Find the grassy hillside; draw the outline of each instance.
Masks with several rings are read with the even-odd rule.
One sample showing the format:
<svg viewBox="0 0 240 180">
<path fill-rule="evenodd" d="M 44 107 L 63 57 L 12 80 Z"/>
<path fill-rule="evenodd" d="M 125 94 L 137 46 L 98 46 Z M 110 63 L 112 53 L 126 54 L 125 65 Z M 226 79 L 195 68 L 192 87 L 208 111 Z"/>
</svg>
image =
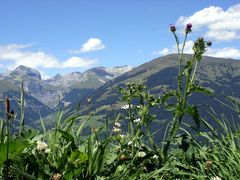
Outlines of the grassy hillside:
<svg viewBox="0 0 240 180">
<path fill-rule="evenodd" d="M 86 98 L 81 98 L 82 110 L 83 114 L 93 110 L 104 113 L 112 109 L 118 109 L 123 105 L 119 103 L 121 96 L 118 90 L 118 86 L 123 86 L 127 82 L 140 82 L 146 85 L 151 92 L 158 96 L 159 94 L 167 89 L 175 89 L 176 87 L 178 69 L 177 68 L 178 58 L 176 54 L 172 54 L 159 58 L 155 59 L 136 68 L 131 71 L 124 74 L 108 82 L 99 88 L 91 94 L 88 94 L 88 97 L 92 97 L 92 102 L 91 107 L 88 107 Z M 198 71 L 196 75 L 196 79 L 200 84 L 213 90 L 218 94 L 222 93 L 226 95 L 231 95 L 235 97 L 240 97 L 240 91 L 238 91 L 240 88 L 240 61 L 237 60 L 208 57 L 207 56 L 203 58 L 200 64 Z M 185 55 L 186 59 L 190 57 L 190 55 Z"/>
</svg>

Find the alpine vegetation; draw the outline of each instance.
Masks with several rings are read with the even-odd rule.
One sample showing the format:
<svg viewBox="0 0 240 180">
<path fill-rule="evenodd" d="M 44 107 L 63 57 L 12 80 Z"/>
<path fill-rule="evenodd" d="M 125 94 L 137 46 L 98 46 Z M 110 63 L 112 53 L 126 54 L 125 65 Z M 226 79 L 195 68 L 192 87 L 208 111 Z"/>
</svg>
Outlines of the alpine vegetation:
<svg viewBox="0 0 240 180">
<path fill-rule="evenodd" d="M 11 105 L 15 100 L 10 97 L 1 101 L 5 104 L 5 115 L 0 122 L 0 178 L 5 179 L 52 179 L 56 180 L 63 179 L 71 180 L 76 179 L 186 179 L 240 179 L 240 131 L 238 123 L 240 119 L 240 103 L 238 98 L 226 96 L 217 97 L 214 91 L 200 84 L 196 79 L 197 74 L 205 53 L 213 43 L 201 37 L 195 40 L 192 49 L 194 54 L 190 55 L 184 54 L 185 46 L 189 35 L 193 30 L 193 25 L 189 23 L 185 26 L 183 43 L 179 43 L 178 28 L 171 24 L 169 28 L 175 40 L 178 54 L 176 61 L 178 72 L 175 88 L 168 87 L 159 94 L 152 94 L 146 85 L 134 82 L 128 82 L 118 88 L 121 95 L 123 105 L 119 107 L 119 113 L 112 119 L 101 119 L 104 124 L 100 124 L 97 128 L 92 128 L 88 136 L 83 133 L 85 127 L 94 116 L 93 112 L 82 116 L 79 110 L 65 114 L 60 109 L 54 118 L 54 127 L 50 128 L 46 127 L 44 119 L 41 119 L 41 130 L 30 128 L 25 125 L 25 92 L 22 84 L 21 98 L 17 100 L 20 111 L 20 123 L 17 131 L 13 125 L 16 120 L 16 113 L 11 110 Z M 210 105 L 205 107 L 204 112 L 202 112 L 201 104 L 194 103 L 191 99 L 196 94 L 206 96 L 225 108 L 230 110 L 231 115 L 220 114 Z M 162 110 L 169 112 L 169 117 L 163 132 L 164 136 L 159 136 L 159 131 L 163 130 L 162 124 L 155 124 L 156 117 L 161 117 Z M 155 126 L 156 131 L 152 131 L 151 126 Z M 87 105 L 91 106 L 90 98 Z"/>
</svg>

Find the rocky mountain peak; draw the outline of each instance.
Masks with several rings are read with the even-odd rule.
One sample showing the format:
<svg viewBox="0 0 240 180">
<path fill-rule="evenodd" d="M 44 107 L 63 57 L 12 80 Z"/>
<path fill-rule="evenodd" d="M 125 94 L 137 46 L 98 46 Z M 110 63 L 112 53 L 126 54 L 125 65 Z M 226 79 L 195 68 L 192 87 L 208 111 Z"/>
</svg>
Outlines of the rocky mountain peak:
<svg viewBox="0 0 240 180">
<path fill-rule="evenodd" d="M 8 74 L 14 74 L 12 75 L 17 76 L 23 78 L 30 78 L 28 77 L 36 79 L 41 80 L 41 74 L 36 70 L 32 68 L 21 65 L 19 66 Z"/>
</svg>

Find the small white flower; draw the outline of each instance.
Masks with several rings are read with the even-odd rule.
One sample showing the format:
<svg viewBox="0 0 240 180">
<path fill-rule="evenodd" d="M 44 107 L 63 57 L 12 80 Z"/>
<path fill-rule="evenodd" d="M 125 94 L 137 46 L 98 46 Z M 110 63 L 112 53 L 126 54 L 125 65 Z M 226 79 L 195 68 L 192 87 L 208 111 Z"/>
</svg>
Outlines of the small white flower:
<svg viewBox="0 0 240 180">
<path fill-rule="evenodd" d="M 125 138 L 127 136 L 123 134 L 120 134 L 121 139 L 122 138 Z"/>
<path fill-rule="evenodd" d="M 211 179 L 212 180 L 222 180 L 220 177 L 216 176 Z"/>
<path fill-rule="evenodd" d="M 133 121 L 135 123 L 139 123 L 141 121 L 140 118 L 138 118 Z"/>
<path fill-rule="evenodd" d="M 142 151 L 139 151 L 137 155 L 139 157 L 145 157 L 146 155 L 146 153 Z"/>
<path fill-rule="evenodd" d="M 121 149 L 121 146 L 117 145 L 116 144 L 115 148 L 117 151 Z"/>
<path fill-rule="evenodd" d="M 159 157 L 158 155 L 155 155 L 151 158 L 156 159 L 160 158 Z"/>
<path fill-rule="evenodd" d="M 132 141 L 129 141 L 128 143 L 129 147 L 132 143 Z"/>
<path fill-rule="evenodd" d="M 119 128 L 121 127 L 121 124 L 119 122 L 115 122 L 115 124 L 114 125 Z"/>
<path fill-rule="evenodd" d="M 121 129 L 116 127 L 113 127 L 113 132 L 121 132 Z"/>
<path fill-rule="evenodd" d="M 37 150 L 42 151 L 47 149 L 48 147 L 48 146 L 45 142 L 39 141 L 37 141 Z"/>
<path fill-rule="evenodd" d="M 48 147 L 46 150 L 45 148 L 45 153 L 50 153 L 51 151 Z"/>
<path fill-rule="evenodd" d="M 129 109 L 129 105 L 127 104 L 125 105 L 124 105 L 120 108 L 125 110 Z"/>
</svg>

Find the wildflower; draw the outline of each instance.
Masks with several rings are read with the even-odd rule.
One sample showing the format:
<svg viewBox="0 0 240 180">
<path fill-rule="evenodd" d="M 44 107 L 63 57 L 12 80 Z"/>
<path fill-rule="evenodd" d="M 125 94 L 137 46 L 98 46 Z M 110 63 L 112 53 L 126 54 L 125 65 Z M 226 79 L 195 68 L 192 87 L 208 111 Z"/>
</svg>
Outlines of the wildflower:
<svg viewBox="0 0 240 180">
<path fill-rule="evenodd" d="M 87 100 L 88 104 L 91 104 L 92 100 L 92 97 L 88 97 Z"/>
<path fill-rule="evenodd" d="M 208 44 L 206 45 L 210 47 L 212 44 L 212 42 L 211 41 L 207 41 L 206 44 Z"/>
<path fill-rule="evenodd" d="M 121 131 L 121 129 L 116 127 L 113 127 L 113 132 L 116 132 L 117 133 Z"/>
<path fill-rule="evenodd" d="M 127 110 L 131 107 L 132 109 L 133 105 L 128 106 L 130 105 L 128 104 L 124 105 L 120 108 L 126 110 Z"/>
<path fill-rule="evenodd" d="M 98 132 L 98 128 L 93 128 L 91 129 L 92 133 L 97 133 Z"/>
<path fill-rule="evenodd" d="M 128 143 L 129 147 L 132 143 L 132 141 L 129 141 Z"/>
<path fill-rule="evenodd" d="M 207 160 L 205 164 L 205 167 L 207 171 L 208 172 L 212 166 L 213 161 L 209 160 Z"/>
<path fill-rule="evenodd" d="M 119 128 L 121 127 L 121 124 L 117 122 L 116 121 L 114 125 Z"/>
<path fill-rule="evenodd" d="M 212 178 L 210 179 L 212 180 L 221 180 L 221 178 L 217 176 L 216 176 Z"/>
<path fill-rule="evenodd" d="M 118 152 L 121 148 L 121 146 L 117 145 L 116 144 L 115 148 Z"/>
<path fill-rule="evenodd" d="M 133 105 L 128 106 L 130 105 L 128 104 L 124 105 L 120 108 L 122 109 L 127 110 L 130 108 L 132 108 L 135 106 Z M 135 105 L 136 108 L 140 108 L 140 106 L 138 104 L 136 107 Z"/>
<path fill-rule="evenodd" d="M 155 155 L 151 158 L 156 159 L 160 158 L 159 157 L 158 155 Z"/>
<path fill-rule="evenodd" d="M 203 37 L 201 37 L 197 39 L 194 43 L 193 47 L 194 53 L 196 53 L 200 55 L 201 55 L 205 52 L 206 48 L 206 45 Z"/>
<path fill-rule="evenodd" d="M 176 30 L 176 29 L 175 25 L 171 24 L 169 25 L 170 29 L 171 32 L 175 32 Z"/>
<path fill-rule="evenodd" d="M 192 31 L 191 27 L 192 29 L 192 24 L 190 23 L 189 22 L 186 26 L 186 30 L 185 28 L 186 33 L 188 33 Z"/>
<path fill-rule="evenodd" d="M 124 105 L 120 108 L 125 110 L 129 109 L 129 105 L 127 104 L 128 105 Z"/>
<path fill-rule="evenodd" d="M 51 151 L 48 147 L 46 150 L 45 148 L 45 153 L 47 153 L 47 154 L 51 152 Z"/>
<path fill-rule="evenodd" d="M 138 118 L 133 121 L 135 123 L 139 123 L 141 121 L 140 118 Z"/>
<path fill-rule="evenodd" d="M 127 136 L 123 134 L 120 134 L 121 139 L 122 138 L 125 138 Z"/>
<path fill-rule="evenodd" d="M 147 154 L 145 152 L 141 151 L 139 151 L 137 155 L 139 157 L 145 157 Z"/>
<path fill-rule="evenodd" d="M 42 151 L 46 150 L 48 146 L 45 142 L 37 141 L 37 150 Z"/>
<path fill-rule="evenodd" d="M 119 159 L 122 160 L 122 161 L 127 159 L 127 157 L 123 154 L 122 154 Z"/>
<path fill-rule="evenodd" d="M 62 176 L 61 174 L 57 173 L 55 173 L 52 178 L 54 180 L 60 180 Z"/>
</svg>

